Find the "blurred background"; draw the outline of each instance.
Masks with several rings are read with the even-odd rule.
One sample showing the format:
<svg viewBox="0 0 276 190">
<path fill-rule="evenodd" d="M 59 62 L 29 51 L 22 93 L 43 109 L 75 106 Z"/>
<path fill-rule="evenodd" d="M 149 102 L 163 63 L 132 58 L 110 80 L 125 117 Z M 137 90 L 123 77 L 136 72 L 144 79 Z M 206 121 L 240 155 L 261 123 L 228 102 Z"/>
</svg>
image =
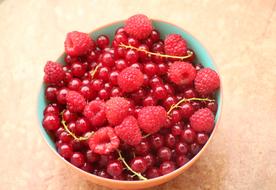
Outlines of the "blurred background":
<svg viewBox="0 0 276 190">
<path fill-rule="evenodd" d="M 223 113 L 217 133 L 207 150 L 195 165 L 182 175 L 167 184 L 152 189 L 160 190 L 195 189 L 276 189 L 276 100 L 276 63 L 275 59 L 276 45 L 276 0 L 204 0 L 200 1 L 164 0 L 131 1 L 125 0 L 81 0 L 77 1 L 61 0 L 26 0 L 22 1 L 8 0 L 0 0 L 0 129 L 0 178 L 1 184 L 0 189 L 70 189 L 81 189 L 106 190 L 81 178 L 69 169 L 52 154 L 39 133 L 37 116 L 36 112 L 38 92 L 41 85 L 43 74 L 43 67 L 47 60 L 54 60 L 61 54 L 66 33 L 74 30 L 89 32 L 95 28 L 114 21 L 125 19 L 137 13 L 143 13 L 152 18 L 156 18 L 168 21 L 180 26 L 191 33 L 203 43 L 213 57 L 219 69 L 222 81 L 224 97 Z"/>
</svg>

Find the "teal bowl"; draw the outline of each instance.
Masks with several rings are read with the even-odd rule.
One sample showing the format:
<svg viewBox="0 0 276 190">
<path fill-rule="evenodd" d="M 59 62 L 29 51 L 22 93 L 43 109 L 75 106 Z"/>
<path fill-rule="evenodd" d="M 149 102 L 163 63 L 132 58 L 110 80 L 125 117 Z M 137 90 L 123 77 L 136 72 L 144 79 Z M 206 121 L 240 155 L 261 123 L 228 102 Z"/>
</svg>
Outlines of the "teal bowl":
<svg viewBox="0 0 276 190">
<path fill-rule="evenodd" d="M 39 93 L 38 102 L 38 113 L 39 127 L 43 138 L 49 146 L 52 151 L 68 166 L 87 179 L 97 184 L 112 188 L 123 189 L 139 189 L 146 188 L 158 185 L 164 183 L 181 174 L 193 164 L 202 154 L 212 139 L 218 126 L 221 114 L 222 104 L 222 87 L 218 90 L 216 94 L 216 98 L 218 103 L 218 109 L 215 118 L 215 126 L 213 131 L 208 141 L 197 155 L 193 158 L 186 164 L 173 172 L 163 176 L 157 178 L 144 181 L 121 181 L 108 179 L 99 177 L 89 173 L 85 172 L 69 163 L 58 154 L 55 147 L 55 142 L 51 138 L 42 125 L 43 115 L 43 111 L 47 104 L 44 94 L 45 87 L 43 84 Z M 189 33 L 183 29 L 173 24 L 167 22 L 153 19 L 152 21 L 155 28 L 159 30 L 163 39 L 167 35 L 173 33 L 179 34 L 187 40 L 188 45 L 196 54 L 197 59 L 196 61 L 201 63 L 205 67 L 209 67 L 218 72 L 217 68 L 214 63 L 210 55 L 200 42 Z M 104 26 L 94 30 L 89 35 L 95 40 L 99 35 L 104 34 L 112 38 L 117 28 L 124 25 L 124 21 L 119 21 Z M 65 64 L 64 60 L 65 54 L 64 52 L 56 61 L 62 64 Z"/>
</svg>

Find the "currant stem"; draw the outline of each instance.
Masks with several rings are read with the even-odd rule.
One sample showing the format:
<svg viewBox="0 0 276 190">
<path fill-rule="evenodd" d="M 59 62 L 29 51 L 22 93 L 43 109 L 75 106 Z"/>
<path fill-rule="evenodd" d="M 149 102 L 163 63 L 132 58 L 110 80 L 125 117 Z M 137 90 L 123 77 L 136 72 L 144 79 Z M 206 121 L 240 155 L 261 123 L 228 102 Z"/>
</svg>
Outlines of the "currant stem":
<svg viewBox="0 0 276 190">
<path fill-rule="evenodd" d="M 126 45 L 121 43 L 121 44 L 118 45 L 121 47 L 123 47 L 127 49 L 133 49 L 137 51 L 143 52 L 149 55 L 153 55 L 163 57 L 170 58 L 174 58 L 183 60 L 188 58 L 192 56 L 193 54 L 193 52 L 188 50 L 187 53 L 187 55 L 185 56 L 177 56 L 169 55 L 158 53 L 151 52 L 144 49 L 140 49 L 136 47 L 130 45 Z"/>
<path fill-rule="evenodd" d="M 70 131 L 66 124 L 65 120 L 63 119 L 63 115 L 62 117 L 62 121 L 61 122 L 66 132 L 68 132 L 68 134 L 72 136 L 75 140 L 80 141 L 84 141 L 89 139 L 91 135 L 93 135 L 94 132 L 91 132 L 88 136 L 82 137 L 77 137 L 74 133 Z M 61 114 L 62 116 L 62 113 L 65 111 L 62 111 Z"/>
<path fill-rule="evenodd" d="M 172 111 L 173 109 L 178 108 L 180 104 L 188 101 L 204 101 L 213 102 L 216 100 L 205 98 L 190 98 L 188 99 L 184 98 L 182 99 L 178 102 L 177 103 L 172 105 L 167 113 L 168 116 Z"/>
<path fill-rule="evenodd" d="M 147 134 L 143 136 L 142 137 L 142 138 L 146 138 L 150 136 L 152 134 L 150 133 Z"/>
<path fill-rule="evenodd" d="M 95 74 L 96 74 L 97 71 L 99 67 L 99 65 L 96 65 L 95 69 L 92 71 L 90 71 L 90 74 L 93 80 Z"/>
<path fill-rule="evenodd" d="M 117 151 L 119 155 L 118 161 L 119 160 L 121 160 L 128 170 L 132 172 L 133 174 L 133 176 L 137 176 L 140 180 L 149 180 L 143 176 L 139 173 L 138 173 L 133 170 L 132 169 L 127 163 L 123 157 L 122 158 L 121 152 L 122 151 L 118 150 Z"/>
</svg>

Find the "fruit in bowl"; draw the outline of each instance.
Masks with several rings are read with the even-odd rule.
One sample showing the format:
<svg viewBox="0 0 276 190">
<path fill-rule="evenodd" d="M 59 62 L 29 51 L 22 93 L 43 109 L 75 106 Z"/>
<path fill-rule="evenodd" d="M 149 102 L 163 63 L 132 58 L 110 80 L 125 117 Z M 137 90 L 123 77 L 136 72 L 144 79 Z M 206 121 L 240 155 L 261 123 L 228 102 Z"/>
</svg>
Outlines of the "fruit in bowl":
<svg viewBox="0 0 276 190">
<path fill-rule="evenodd" d="M 177 27 L 161 21 L 150 20 L 147 16 L 139 14 L 129 18 L 124 22 L 119 22 L 98 30 L 90 34 L 74 31 L 67 34 L 64 44 L 65 52 L 57 61 L 48 61 L 44 68 L 44 83 L 43 90 L 40 95 L 39 116 L 42 122 L 42 133 L 52 148 L 69 164 L 96 183 L 112 187 L 133 189 L 148 187 L 165 182 L 179 174 L 191 165 L 198 157 L 212 136 L 219 117 L 219 111 L 221 106 L 220 93 L 220 79 L 205 49 L 191 36 Z"/>
</svg>

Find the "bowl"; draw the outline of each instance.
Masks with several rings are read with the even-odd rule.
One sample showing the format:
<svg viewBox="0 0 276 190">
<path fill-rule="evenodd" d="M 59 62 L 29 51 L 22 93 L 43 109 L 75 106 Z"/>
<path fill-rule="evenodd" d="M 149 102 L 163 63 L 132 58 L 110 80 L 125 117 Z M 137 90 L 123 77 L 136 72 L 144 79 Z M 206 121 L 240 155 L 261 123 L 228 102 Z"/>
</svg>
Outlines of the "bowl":
<svg viewBox="0 0 276 190">
<path fill-rule="evenodd" d="M 202 154 L 212 140 L 218 126 L 221 113 L 222 103 L 222 87 L 218 90 L 216 94 L 216 98 L 218 103 L 218 109 L 215 118 L 215 125 L 214 129 L 207 142 L 197 155 L 193 157 L 190 161 L 183 166 L 172 172 L 166 175 L 157 178 L 151 179 L 144 181 L 121 181 L 103 178 L 86 172 L 74 166 L 61 157 L 56 151 L 55 144 L 51 138 L 42 125 L 43 115 L 43 111 L 47 103 L 45 99 L 44 94 L 45 87 L 43 84 L 39 93 L 38 104 L 38 113 L 39 127 L 43 138 L 46 142 L 54 154 L 68 166 L 68 167 L 73 169 L 74 171 L 93 183 L 111 188 L 122 189 L 139 189 L 146 188 L 158 185 L 169 181 L 182 173 L 194 164 Z M 190 34 L 183 29 L 173 24 L 164 21 L 158 20 L 153 19 L 152 22 L 155 28 L 159 30 L 163 39 L 167 35 L 172 33 L 176 33 L 181 35 L 185 38 L 188 43 L 188 46 L 193 49 L 197 56 L 197 61 L 203 64 L 204 67 L 208 67 L 212 69 L 218 71 L 211 57 L 207 51 L 200 42 L 196 39 Z M 124 26 L 124 21 L 117 21 L 96 29 L 89 33 L 91 37 L 95 38 L 101 34 L 105 34 L 111 37 L 114 33 L 118 27 Z M 65 52 L 57 60 L 57 62 L 64 64 L 64 60 Z"/>
</svg>

